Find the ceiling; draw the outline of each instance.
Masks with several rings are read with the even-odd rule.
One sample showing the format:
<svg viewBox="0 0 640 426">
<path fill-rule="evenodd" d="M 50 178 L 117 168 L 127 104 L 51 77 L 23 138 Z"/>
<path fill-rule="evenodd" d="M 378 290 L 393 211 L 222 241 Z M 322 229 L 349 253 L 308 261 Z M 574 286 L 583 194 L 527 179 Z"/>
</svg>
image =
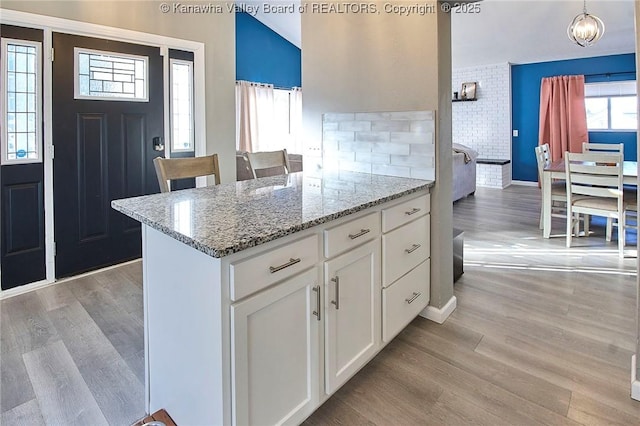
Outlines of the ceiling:
<svg viewBox="0 0 640 426">
<path fill-rule="evenodd" d="M 584 49 L 570 42 L 566 33 L 567 27 L 575 15 L 582 12 L 583 0 L 485 0 L 479 3 L 479 13 L 458 13 L 452 9 L 452 60 L 454 69 L 482 65 L 505 63 L 527 63 L 635 52 L 634 9 L 634 0 L 587 0 L 587 11 L 603 19 L 605 26 L 605 36 L 595 45 Z M 301 47 L 301 21 L 299 13 L 265 13 L 264 7 L 258 7 L 259 11 L 254 16 L 295 45 Z M 280 0 L 268 0 L 274 4 L 293 4 L 296 10 L 300 0 L 284 3 Z M 264 4 L 265 0 L 252 0 L 244 3 Z"/>
</svg>

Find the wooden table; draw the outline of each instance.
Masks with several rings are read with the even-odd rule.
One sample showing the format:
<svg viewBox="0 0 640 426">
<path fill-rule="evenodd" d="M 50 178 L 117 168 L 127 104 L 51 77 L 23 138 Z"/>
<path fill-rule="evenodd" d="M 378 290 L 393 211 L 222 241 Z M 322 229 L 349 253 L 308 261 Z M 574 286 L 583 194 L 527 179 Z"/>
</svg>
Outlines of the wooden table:
<svg viewBox="0 0 640 426">
<path fill-rule="evenodd" d="M 543 227 L 543 238 L 549 238 L 551 231 L 551 184 L 553 179 L 566 179 L 564 158 L 553 162 L 547 167 L 544 168 L 543 177 Z M 624 161 L 623 166 L 623 183 L 627 185 L 638 185 L 638 163 L 635 161 Z"/>
</svg>

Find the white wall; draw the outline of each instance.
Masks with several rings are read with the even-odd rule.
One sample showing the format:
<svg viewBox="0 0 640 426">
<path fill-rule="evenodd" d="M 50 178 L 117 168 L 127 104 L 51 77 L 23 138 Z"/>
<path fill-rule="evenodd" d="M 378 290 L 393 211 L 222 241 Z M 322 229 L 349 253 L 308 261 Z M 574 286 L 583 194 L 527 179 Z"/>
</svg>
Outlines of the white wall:
<svg viewBox="0 0 640 426">
<path fill-rule="evenodd" d="M 486 66 L 456 69 L 452 70 L 452 92 L 456 91 L 460 92 L 462 82 L 478 82 L 476 102 L 453 102 L 452 107 L 452 126 L 453 142 L 468 146 L 476 150 L 481 158 L 500 159 L 511 159 L 511 114 L 510 100 L 511 96 L 510 71 L 510 65 L 506 63 Z"/>
<path fill-rule="evenodd" d="M 461 92 L 462 82 L 477 82 L 476 101 L 452 103 L 452 128 L 453 142 L 468 146 L 479 152 L 479 158 L 511 160 L 511 94 L 510 63 L 454 69 L 452 73 L 452 92 Z M 503 165 L 493 165 L 477 164 L 477 186 L 503 188 L 511 184 L 511 164 Z"/>
<path fill-rule="evenodd" d="M 405 16 L 385 13 L 383 9 L 386 2 L 373 2 L 382 13 L 306 13 L 302 15 L 302 85 L 304 89 L 303 113 L 304 141 L 307 148 L 306 156 L 314 152 L 318 159 L 322 155 L 323 113 L 409 111 L 436 111 L 436 142 L 435 147 L 436 169 L 436 184 L 432 193 L 432 284 L 431 305 L 440 308 L 453 297 L 452 193 L 451 112 L 449 87 L 451 79 L 450 14 L 441 13 L 436 6 L 431 14 Z"/>
</svg>

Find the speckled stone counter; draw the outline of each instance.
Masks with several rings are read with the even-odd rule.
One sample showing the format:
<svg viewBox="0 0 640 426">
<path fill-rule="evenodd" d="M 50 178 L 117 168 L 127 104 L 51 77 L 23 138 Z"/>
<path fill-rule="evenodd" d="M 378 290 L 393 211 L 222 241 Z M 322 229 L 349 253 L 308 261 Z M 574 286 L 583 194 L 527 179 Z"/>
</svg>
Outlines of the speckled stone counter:
<svg viewBox="0 0 640 426">
<path fill-rule="evenodd" d="M 422 180 L 349 172 L 315 174 L 302 172 L 285 175 L 152 195 L 111 201 L 113 208 L 196 249 L 213 257 L 219 258 L 362 210 L 432 186 L 435 182 Z"/>
</svg>

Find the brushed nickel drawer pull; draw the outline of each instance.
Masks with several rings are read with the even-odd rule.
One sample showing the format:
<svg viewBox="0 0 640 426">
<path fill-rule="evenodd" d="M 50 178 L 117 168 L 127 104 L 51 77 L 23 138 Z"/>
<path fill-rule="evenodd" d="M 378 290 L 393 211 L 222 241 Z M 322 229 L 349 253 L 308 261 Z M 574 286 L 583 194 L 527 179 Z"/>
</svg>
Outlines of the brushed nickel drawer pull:
<svg viewBox="0 0 640 426">
<path fill-rule="evenodd" d="M 300 262 L 302 258 L 290 258 L 289 262 L 283 264 L 279 266 L 274 267 L 272 266 L 269 267 L 270 273 L 274 273 L 291 266 L 296 264 Z"/>
<path fill-rule="evenodd" d="M 361 229 L 360 232 L 359 232 L 355 234 L 348 234 L 349 238 L 353 240 L 370 232 L 370 229 Z"/>
<path fill-rule="evenodd" d="M 335 305 L 337 311 L 338 310 L 339 310 L 340 289 L 340 285 L 339 278 L 337 275 L 335 278 L 331 278 L 331 282 L 335 282 L 336 286 L 335 285 L 336 290 L 335 293 L 336 295 L 335 300 L 331 301 L 331 304 Z"/>
<path fill-rule="evenodd" d="M 316 309 L 313 313 L 317 318 L 318 321 L 321 321 L 321 286 L 318 285 L 313 287 L 313 291 L 317 293 Z"/>
<path fill-rule="evenodd" d="M 422 246 L 419 244 L 413 244 L 411 248 L 405 250 L 406 253 L 409 254 L 413 252 Z"/>
<path fill-rule="evenodd" d="M 414 208 L 410 211 L 405 212 L 406 215 L 410 215 L 409 216 L 419 212 L 420 211 L 422 210 L 419 208 Z"/>
<path fill-rule="evenodd" d="M 404 300 L 409 304 L 410 304 L 418 298 L 421 294 L 420 292 L 413 292 L 413 294 L 411 298 Z"/>
</svg>

